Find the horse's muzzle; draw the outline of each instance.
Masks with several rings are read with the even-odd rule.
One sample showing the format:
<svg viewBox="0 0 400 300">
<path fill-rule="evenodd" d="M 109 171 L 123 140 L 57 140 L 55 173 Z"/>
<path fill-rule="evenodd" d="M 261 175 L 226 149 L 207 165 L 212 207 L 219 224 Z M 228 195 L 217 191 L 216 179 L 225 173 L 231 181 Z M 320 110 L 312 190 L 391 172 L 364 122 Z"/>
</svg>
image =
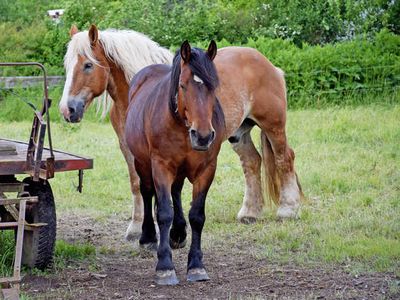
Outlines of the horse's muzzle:
<svg viewBox="0 0 400 300">
<path fill-rule="evenodd" d="M 69 122 L 74 123 L 80 122 L 83 117 L 84 109 L 84 102 L 82 101 L 73 99 L 73 100 L 68 101 L 68 106 L 69 116 L 68 118 L 64 118 Z"/>
<path fill-rule="evenodd" d="M 210 131 L 208 135 L 203 136 L 197 131 L 193 129 L 190 129 L 190 138 L 191 144 L 193 149 L 197 151 L 207 151 L 214 140 L 215 138 L 215 132 L 214 130 Z"/>
</svg>

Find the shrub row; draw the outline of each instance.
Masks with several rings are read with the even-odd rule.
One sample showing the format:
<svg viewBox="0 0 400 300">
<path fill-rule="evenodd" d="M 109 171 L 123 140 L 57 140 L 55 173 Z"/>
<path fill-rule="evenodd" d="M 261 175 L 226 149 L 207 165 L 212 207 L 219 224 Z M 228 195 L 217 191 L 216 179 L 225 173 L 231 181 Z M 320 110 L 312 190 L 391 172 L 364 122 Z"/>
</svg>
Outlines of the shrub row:
<svg viewBox="0 0 400 300">
<path fill-rule="evenodd" d="M 285 72 L 290 102 L 291 107 L 313 107 L 322 101 L 328 104 L 341 104 L 346 101 L 352 103 L 364 103 L 363 97 L 366 93 L 380 95 L 384 92 L 392 97 L 392 101 L 398 101 L 398 88 L 400 84 L 400 37 L 384 30 L 376 35 L 372 40 L 366 39 L 359 39 L 321 46 L 311 46 L 304 43 L 300 49 L 294 43 L 286 40 L 262 37 L 251 39 L 241 45 L 256 48 Z M 53 61 L 46 58 L 47 65 L 50 65 L 50 72 L 63 73 L 61 61 Z M 54 50 L 49 46 L 40 48 L 44 57 Z M 232 45 L 231 43 L 223 39 L 217 43 L 219 48 Z M 208 41 L 196 43 L 198 46 L 204 48 L 208 45 Z M 28 51 L 28 60 L 36 57 Z M 63 48 L 57 43 L 58 51 L 62 52 Z M 44 35 L 44 39 L 48 38 L 48 33 Z"/>
<path fill-rule="evenodd" d="M 250 40 L 242 45 L 256 48 L 285 72 L 290 102 L 293 107 L 315 106 L 317 99 L 322 97 L 337 104 L 341 104 L 343 96 L 348 96 L 352 98 L 368 93 L 382 94 L 383 90 L 387 94 L 394 90 L 395 96 L 394 100 L 400 101 L 397 96 L 397 90 L 400 85 L 400 36 L 392 34 L 386 31 L 381 31 L 372 40 L 360 39 L 321 46 L 311 46 L 304 43 L 300 49 L 294 43 L 286 40 L 261 37 Z M 223 40 L 217 44 L 220 47 L 232 45 L 227 41 Z M 198 44 L 204 48 L 208 42 Z M 357 101 L 364 101 L 359 99 Z"/>
</svg>

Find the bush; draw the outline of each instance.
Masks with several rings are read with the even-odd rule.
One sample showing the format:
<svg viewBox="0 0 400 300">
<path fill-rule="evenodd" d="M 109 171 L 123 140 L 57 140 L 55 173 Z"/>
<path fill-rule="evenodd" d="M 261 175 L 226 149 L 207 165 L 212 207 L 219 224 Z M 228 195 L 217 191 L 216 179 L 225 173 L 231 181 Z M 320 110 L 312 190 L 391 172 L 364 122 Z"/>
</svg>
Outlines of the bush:
<svg viewBox="0 0 400 300">
<path fill-rule="evenodd" d="M 292 42 L 286 40 L 261 37 L 254 39 L 249 39 L 245 46 L 256 48 L 277 66 L 283 69 L 286 74 L 286 80 L 288 88 L 288 95 L 292 107 L 307 107 L 317 105 L 316 100 L 322 98 L 331 104 L 342 104 L 343 96 L 348 96 L 355 101 L 363 103 L 362 97 L 367 93 L 380 95 L 384 90 L 388 95 L 395 91 L 394 101 L 399 101 L 397 88 L 400 84 L 400 37 L 385 30 L 375 35 L 373 40 L 360 39 L 322 46 L 311 46 L 304 43 L 300 49 Z M 375 99 L 378 101 L 383 99 Z"/>
<path fill-rule="evenodd" d="M 233 45 L 244 45 L 256 48 L 278 66 L 286 72 L 289 98 L 294 100 L 291 105 L 298 106 L 314 105 L 321 97 L 330 103 L 340 103 L 342 95 L 361 95 L 368 93 L 392 90 L 399 85 L 399 36 L 390 32 L 399 33 L 400 20 L 398 16 L 400 1 L 363 0 L 357 1 L 338 0 L 334 1 L 291 0 L 286 2 L 271 0 L 267 2 L 260 0 L 185 0 L 162 0 L 158 1 L 144 0 L 87 1 L 61 0 L 56 1 L 40 0 L 34 5 L 28 0 L 5 1 L 0 4 L 0 47 L 0 58 L 5 61 L 38 61 L 44 63 L 50 74 L 63 75 L 63 59 L 69 39 L 68 32 L 71 25 L 75 24 L 83 31 L 93 22 L 101 28 L 129 28 L 146 34 L 167 48 L 179 45 L 183 40 L 198 41 L 201 46 L 206 47 L 211 39 L 219 40 L 218 47 Z M 45 9 L 65 7 L 65 13 L 60 23 L 56 24 L 43 17 Z M 38 75 L 38 70 L 23 68 L 16 71 L 9 69 L 0 69 L 0 76 L 25 75 Z M 27 18 L 30 9 L 34 18 Z"/>
</svg>

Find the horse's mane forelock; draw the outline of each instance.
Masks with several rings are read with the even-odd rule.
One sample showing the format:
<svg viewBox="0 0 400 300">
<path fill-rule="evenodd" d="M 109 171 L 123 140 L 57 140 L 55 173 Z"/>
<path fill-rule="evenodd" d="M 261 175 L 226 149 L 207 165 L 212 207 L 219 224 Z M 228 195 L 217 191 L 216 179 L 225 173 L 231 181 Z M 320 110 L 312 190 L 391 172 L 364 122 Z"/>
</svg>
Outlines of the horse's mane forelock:
<svg viewBox="0 0 400 300">
<path fill-rule="evenodd" d="M 208 56 L 200 49 L 196 48 L 192 48 L 189 62 L 189 66 L 193 74 L 199 77 L 207 88 L 212 91 L 215 90 L 219 83 L 217 72 L 215 66 Z M 180 64 L 181 58 L 180 51 L 179 49 L 176 53 L 172 64 L 170 88 L 170 98 L 169 105 L 171 110 L 175 112 L 177 108 L 176 97 L 178 91 L 179 83 L 179 79 L 181 71 Z"/>
</svg>

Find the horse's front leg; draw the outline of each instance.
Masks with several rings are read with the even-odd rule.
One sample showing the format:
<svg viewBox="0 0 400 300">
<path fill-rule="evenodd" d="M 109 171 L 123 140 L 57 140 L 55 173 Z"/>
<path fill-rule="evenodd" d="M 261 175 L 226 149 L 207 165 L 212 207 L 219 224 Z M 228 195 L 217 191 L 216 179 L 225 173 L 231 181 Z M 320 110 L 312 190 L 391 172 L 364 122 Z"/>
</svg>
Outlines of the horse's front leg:
<svg viewBox="0 0 400 300">
<path fill-rule="evenodd" d="M 154 222 L 153 218 L 152 199 L 154 195 L 154 189 L 153 182 L 147 178 L 142 177 L 140 188 L 144 203 L 144 217 L 142 227 L 142 232 L 141 236 L 139 240 L 139 245 L 144 248 L 151 250 L 157 250 L 157 242 L 156 231 Z"/>
<path fill-rule="evenodd" d="M 158 260 L 156 268 L 156 283 L 160 285 L 175 285 L 179 283 L 178 279 L 176 275 L 174 265 L 172 259 L 172 253 L 170 245 L 170 230 L 172 223 L 174 213 L 171 200 L 171 188 L 174 178 L 172 170 L 161 160 L 154 159 L 152 162 L 152 172 L 157 198 L 157 220 L 160 232 L 160 239 L 157 254 Z"/>
<path fill-rule="evenodd" d="M 202 259 L 203 255 L 201 248 L 201 237 L 203 228 L 205 221 L 205 202 L 207 194 L 214 177 L 216 168 L 216 162 L 209 165 L 200 177 L 199 176 L 193 184 L 193 199 L 191 208 L 189 212 L 189 220 L 192 231 L 192 241 L 188 258 L 188 265 L 187 280 L 192 282 L 209 280 L 209 278 L 204 267 Z"/>
<path fill-rule="evenodd" d="M 110 114 L 110 119 L 113 127 L 118 137 L 120 149 L 124 157 L 127 164 L 129 173 L 131 190 L 133 199 L 133 203 L 132 218 L 128 226 L 125 236 L 126 240 L 131 241 L 135 241 L 140 237 L 144 213 L 144 205 L 142 196 L 140 190 L 140 181 L 134 165 L 134 157 L 126 144 L 124 134 L 125 134 L 124 130 L 125 118 L 121 117 L 125 114 L 117 109 L 115 105 L 111 107 Z"/>
</svg>

